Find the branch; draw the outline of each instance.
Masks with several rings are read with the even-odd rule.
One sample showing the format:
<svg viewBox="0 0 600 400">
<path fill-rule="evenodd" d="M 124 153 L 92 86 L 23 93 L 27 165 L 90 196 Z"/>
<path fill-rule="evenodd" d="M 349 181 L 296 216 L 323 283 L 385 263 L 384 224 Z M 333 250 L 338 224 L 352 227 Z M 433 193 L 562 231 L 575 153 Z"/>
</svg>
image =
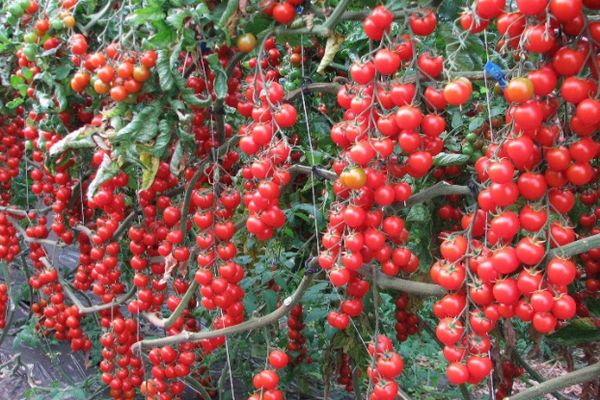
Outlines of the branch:
<svg viewBox="0 0 600 400">
<path fill-rule="evenodd" d="M 325 169 L 316 167 L 316 166 L 311 167 L 306 165 L 296 164 L 297 165 L 292 165 L 289 169 L 290 174 L 298 174 L 296 173 L 305 174 L 309 174 L 313 171 L 315 175 L 329 180 L 333 180 L 337 179 L 337 175 L 335 172 Z"/>
<path fill-rule="evenodd" d="M 350 4 L 351 0 L 341 0 L 336 6 L 330 15 L 323 24 L 323 27 L 329 30 L 332 30 L 342 17 L 342 16 L 349 4 Z"/>
<path fill-rule="evenodd" d="M 15 228 L 21 236 L 25 242 L 32 243 L 36 243 L 44 245 L 52 246 L 57 247 L 64 247 L 68 245 L 63 242 L 58 241 L 49 239 L 42 239 L 32 238 L 27 235 L 24 229 L 20 226 L 19 222 L 14 219 L 7 214 L 7 218 Z"/>
<path fill-rule="evenodd" d="M 557 247 L 549 251 L 548 257 L 565 257 L 565 258 L 583 253 L 595 248 L 600 247 L 600 234 L 596 234 L 585 238 L 580 239 L 563 246 Z"/>
<path fill-rule="evenodd" d="M 23 216 L 23 217 L 27 216 L 29 212 L 32 212 L 41 214 L 45 214 L 51 211 L 53 207 L 46 207 L 39 209 L 35 209 L 25 210 L 18 208 L 2 206 L 0 206 L 0 212 L 6 212 L 6 213 L 19 216 Z"/>
<path fill-rule="evenodd" d="M 186 292 L 179 303 L 176 308 L 167 319 L 160 318 L 157 314 L 151 313 L 145 313 L 143 314 L 148 320 L 150 322 L 157 327 L 166 329 L 171 327 L 186 308 L 188 305 L 191 298 L 198 288 L 198 284 L 195 279 L 194 279 L 188 288 Z"/>
<path fill-rule="evenodd" d="M 446 290 L 440 286 L 435 284 L 422 282 L 413 281 L 397 278 L 391 278 L 378 271 L 376 278 L 377 285 L 383 289 L 390 289 L 404 292 L 409 294 L 426 297 L 429 296 L 438 297 L 442 297 L 447 294 Z M 369 277 L 368 271 L 365 271 L 365 276 Z"/>
<path fill-rule="evenodd" d="M 505 400 L 528 400 L 539 399 L 545 394 L 575 385 L 593 380 L 597 380 L 600 375 L 600 362 L 592 365 L 543 382 L 538 385 L 531 387 L 513 396 L 505 398 Z"/>
<path fill-rule="evenodd" d="M 404 208 L 413 206 L 413 205 L 427 201 L 439 196 L 454 195 L 467 195 L 472 194 L 468 186 L 454 185 L 444 181 L 441 181 L 413 195 L 403 204 Z"/>
<path fill-rule="evenodd" d="M 546 378 L 544 377 L 537 371 L 528 364 L 522 357 L 519 352 L 514 349 L 511 354 L 514 358 L 525 370 L 533 379 L 540 383 L 546 382 Z M 560 400 L 566 400 L 566 397 L 558 392 L 551 393 L 556 398 Z"/>
<path fill-rule="evenodd" d="M 90 314 L 115 307 L 121 305 L 131 298 L 136 292 L 136 287 L 132 285 L 129 291 L 123 295 L 115 299 L 109 303 L 88 307 L 84 306 L 71 289 L 69 283 L 59 277 L 59 281 L 63 288 L 63 290 L 72 302 L 78 309 L 81 314 Z M 41 257 L 40 260 L 47 268 L 54 269 L 54 268 L 46 257 Z"/>
<path fill-rule="evenodd" d="M 287 314 L 301 299 L 304 293 L 311 284 L 313 277 L 312 275 L 305 275 L 294 293 L 285 299 L 280 307 L 265 316 L 254 318 L 240 324 L 220 329 L 193 333 L 188 331 L 184 331 L 176 335 L 162 338 L 142 340 L 135 343 L 131 346 L 132 351 L 134 352 L 144 347 L 153 347 L 177 344 L 183 342 L 196 342 L 201 340 L 243 332 L 260 328 L 271 324 L 277 321 Z"/>
</svg>

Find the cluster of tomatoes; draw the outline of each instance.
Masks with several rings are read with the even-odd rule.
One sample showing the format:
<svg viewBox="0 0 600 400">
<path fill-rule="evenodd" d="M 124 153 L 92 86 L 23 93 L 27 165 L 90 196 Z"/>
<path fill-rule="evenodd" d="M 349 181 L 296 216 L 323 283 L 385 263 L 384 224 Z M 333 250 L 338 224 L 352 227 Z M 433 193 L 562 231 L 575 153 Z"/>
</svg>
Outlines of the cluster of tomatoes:
<svg viewBox="0 0 600 400">
<path fill-rule="evenodd" d="M 290 24 L 296 17 L 297 11 L 301 10 L 301 7 L 305 0 L 285 0 L 281 1 L 273 0 L 261 0 L 260 7 L 265 14 L 270 16 L 277 22 L 281 24 Z"/>
<path fill-rule="evenodd" d="M 338 377 L 337 381 L 339 385 L 343 385 L 347 392 L 352 392 L 354 388 L 353 386 L 352 373 L 352 369 L 350 364 L 351 358 L 348 354 L 340 350 L 338 359 L 339 364 L 337 369 Z"/>
<path fill-rule="evenodd" d="M 252 117 L 252 122 L 239 128 L 240 141 L 239 146 L 242 151 L 251 157 L 251 162 L 240 171 L 244 179 L 246 192 L 243 197 L 244 203 L 250 214 L 246 222 L 247 231 L 261 240 L 271 239 L 275 230 L 281 228 L 286 222 L 285 215 L 279 206 L 279 198 L 283 187 L 289 183 L 291 178 L 287 165 L 291 150 L 283 131 L 295 125 L 297 118 L 297 112 L 294 106 L 285 102 L 283 87 L 275 81 L 279 75 L 275 67 L 280 63 L 281 53 L 275 46 L 275 38 L 268 38 L 265 43 L 264 49 L 269 57 L 250 60 L 249 64 L 257 71 L 246 77 L 247 88 L 245 92 L 246 99 L 238 104 L 237 110 L 243 117 Z"/>
<path fill-rule="evenodd" d="M 490 134 L 486 153 L 475 162 L 476 176 L 481 185 L 477 198 L 478 211 L 463 216 L 461 223 L 465 231 L 445 238 L 440 247 L 441 258 L 430 270 L 432 280 L 452 292 L 435 304 L 434 313 L 440 320 L 435 334 L 445 344 L 444 355 L 450 363 L 446 371 L 452 384 L 478 383 L 490 373 L 493 364 L 488 355 L 490 344 L 489 333 L 501 318 L 517 318 L 531 323 L 539 333 L 551 333 L 565 321 L 574 317 L 579 309 L 576 298 L 569 294 L 569 287 L 580 274 L 575 260 L 562 257 L 559 251 L 551 255 L 551 249 L 574 242 L 577 233 L 572 226 L 569 214 L 575 206 L 577 191 L 595 180 L 598 174 L 593 165 L 599 154 L 600 147 L 593 137 L 600 124 L 600 104 L 594 97 L 597 85 L 594 69 L 594 50 L 599 46 L 595 37 L 576 38 L 576 48 L 571 47 L 567 42 L 581 33 L 588 24 L 582 13 L 583 2 L 557 1 L 517 2 L 519 12 L 505 13 L 505 1 L 477 0 L 474 8 L 479 18 L 468 25 L 472 34 L 487 28 L 487 20 L 497 17 L 497 28 L 508 46 L 522 52 L 543 54 L 549 62 L 507 82 L 503 92 L 508 105 L 505 128 Z M 582 226 L 589 228 L 595 224 L 595 218 L 585 214 Z M 558 111 L 562 106 L 566 112 L 566 125 L 559 120 Z M 577 76 L 588 69 L 591 76 L 585 79 Z M 539 22 L 547 17 L 550 24 Z M 464 14 L 461 23 L 469 19 Z M 581 260 L 591 259 L 587 254 Z M 592 204 L 591 197 L 585 200 Z"/>
<path fill-rule="evenodd" d="M 376 339 L 375 343 L 369 343 L 368 347 L 368 351 L 373 359 L 373 364 L 367 368 L 367 374 L 373 385 L 373 390 L 369 396 L 369 400 L 393 400 L 397 398 L 399 387 L 395 380 L 403 371 L 404 367 L 404 362 L 401 356 L 393 350 L 393 343 L 387 336 L 379 335 Z"/>
<path fill-rule="evenodd" d="M 124 319 L 117 309 L 112 310 L 105 310 L 101 325 L 108 330 L 100 338 L 102 360 L 99 367 L 102 373 L 101 378 L 102 382 L 109 386 L 111 398 L 121 400 L 136 399 L 136 388 L 141 386 L 145 376 L 142 360 L 131 352 L 131 345 L 140 339 L 137 321 L 130 318 Z"/>
<path fill-rule="evenodd" d="M 496 398 L 504 398 L 511 394 L 512 389 L 514 381 L 514 379 L 520 377 L 524 373 L 524 369 L 513 364 L 511 361 L 507 360 L 502 363 L 502 368 L 501 372 L 502 380 L 501 384 L 497 388 L 495 394 Z"/>
<path fill-rule="evenodd" d="M 83 92 L 91 84 L 95 92 L 100 95 L 109 94 L 112 100 L 117 102 L 124 101 L 130 95 L 134 95 L 142 90 L 143 85 L 151 76 L 151 69 L 156 65 L 157 55 L 155 51 L 149 50 L 141 54 L 129 54 L 122 56 L 117 46 L 112 44 L 106 47 L 105 51 L 88 54 L 88 46 L 86 38 L 81 34 L 74 34 L 70 41 L 73 64 L 82 68 L 72 76 L 71 87 L 75 92 Z"/>
<path fill-rule="evenodd" d="M 193 223 L 199 230 L 196 236 L 196 244 L 199 250 L 196 260 L 199 267 L 195 274 L 195 280 L 200 285 L 201 305 L 208 310 L 220 310 L 220 315 L 213 320 L 212 326 L 217 329 L 238 324 L 244 320 L 244 307 L 242 303 L 244 292 L 239 283 L 245 275 L 245 269 L 233 260 L 237 253 L 237 248 L 231 239 L 238 229 L 232 220 L 233 213 L 238 207 L 241 201 L 240 193 L 226 186 L 224 191 L 217 181 L 212 188 L 202 188 L 193 192 L 192 197 L 192 202 L 196 210 L 193 217 Z M 207 353 L 224 344 L 226 337 L 217 337 L 200 342 Z M 222 167 L 215 164 L 213 173 Z"/>
<path fill-rule="evenodd" d="M 20 253 L 21 247 L 17 235 L 17 231 L 10 220 L 8 218 L 8 214 L 0 212 L 0 259 L 7 262 L 11 262 Z"/>
<path fill-rule="evenodd" d="M 58 271 L 53 267 L 48 266 L 41 259 L 48 256 L 42 245 L 38 243 L 29 243 L 29 256 L 34 266 L 34 272 L 29 279 L 29 285 L 46 299 L 39 300 L 36 316 L 38 320 L 37 327 L 46 335 L 53 333 L 55 339 L 62 341 L 70 341 L 72 351 L 89 351 L 93 345 L 80 326 L 82 315 L 76 306 L 67 306 L 65 302 L 65 296 L 62 285 L 59 281 Z M 46 220 L 45 216 L 39 216 L 36 228 L 28 227 L 29 230 L 45 231 L 47 237 Z"/>
<path fill-rule="evenodd" d="M 305 326 L 303 322 L 303 312 L 302 305 L 298 304 L 291 309 L 287 322 L 288 328 L 288 339 L 287 350 L 295 356 L 291 359 L 292 365 L 298 365 L 303 361 L 307 363 L 311 362 L 310 356 L 307 356 L 306 337 L 301 333 Z"/>
<path fill-rule="evenodd" d="M 192 366 L 196 360 L 193 343 L 184 343 L 179 346 L 179 352 L 171 346 L 164 346 L 160 348 L 154 348 L 148 353 L 148 358 L 153 367 L 151 369 L 152 381 L 146 380 L 145 385 L 144 395 L 157 399 L 166 398 L 175 398 L 183 393 L 185 389 L 184 383 L 178 379 L 190 375 Z M 170 396 L 162 396 L 163 392 Z"/>
<path fill-rule="evenodd" d="M 279 376 L 276 370 L 279 369 L 285 368 L 289 362 L 289 356 L 284 352 L 280 350 L 272 350 L 268 357 L 268 362 L 271 367 L 277 369 L 275 370 L 269 369 L 265 369 L 255 375 L 252 382 L 254 387 L 257 392 L 248 397 L 248 400 L 283 400 L 284 396 L 283 392 L 277 389 L 279 381 Z"/>
<path fill-rule="evenodd" d="M 16 116 L 8 115 L 0 115 L 0 206 L 6 206 L 10 204 L 11 198 L 11 189 L 12 180 L 19 175 L 19 168 L 24 152 L 23 129 L 25 126 L 25 120 L 20 116 L 24 112 L 23 107 L 18 107 Z M 10 215 L 0 211 L 0 260 L 11 261 L 19 254 L 21 247 L 14 227 L 8 217 Z"/>
<path fill-rule="evenodd" d="M 6 314 L 10 301 L 8 287 L 6 283 L 0 283 L 0 329 L 4 329 L 6 324 Z"/>
<path fill-rule="evenodd" d="M 403 293 L 397 297 L 394 303 L 395 305 L 395 313 L 396 325 L 395 323 L 396 338 L 400 343 L 406 341 L 410 335 L 413 335 L 419 332 L 419 317 L 414 313 L 409 311 L 410 299 L 407 294 Z"/>
</svg>

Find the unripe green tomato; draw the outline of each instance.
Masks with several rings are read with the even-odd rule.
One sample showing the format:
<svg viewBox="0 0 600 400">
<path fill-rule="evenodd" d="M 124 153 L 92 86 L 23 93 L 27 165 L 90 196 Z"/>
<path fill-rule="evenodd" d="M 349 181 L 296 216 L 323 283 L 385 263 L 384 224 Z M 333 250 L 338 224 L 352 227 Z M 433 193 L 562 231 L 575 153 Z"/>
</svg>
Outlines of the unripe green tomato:
<svg viewBox="0 0 600 400">
<path fill-rule="evenodd" d="M 290 70 L 288 67 L 281 67 L 279 70 L 279 74 L 282 76 L 287 76 L 289 74 Z"/>
<path fill-rule="evenodd" d="M 35 59 L 37 52 L 36 46 L 32 44 L 27 44 L 23 49 L 23 53 L 29 61 L 33 61 Z"/>
<path fill-rule="evenodd" d="M 476 162 L 477 160 L 483 156 L 483 154 L 479 151 L 474 151 L 472 155 L 471 156 L 471 160 L 472 162 Z"/>
<path fill-rule="evenodd" d="M 22 9 L 18 3 L 15 3 L 10 6 L 9 5 L 8 11 L 11 15 L 16 17 L 19 18 L 24 15 L 25 11 Z"/>
<path fill-rule="evenodd" d="M 29 32 L 25 34 L 24 34 L 23 38 L 24 42 L 29 43 L 35 43 L 37 39 L 37 35 L 33 32 Z"/>
<path fill-rule="evenodd" d="M 51 25 L 52 29 L 57 30 L 61 30 L 64 28 L 64 24 L 62 20 L 58 19 L 52 19 L 51 21 Z"/>
<path fill-rule="evenodd" d="M 28 151 L 30 151 L 34 149 L 34 148 L 33 144 L 31 140 L 27 140 L 25 143 L 25 149 Z"/>
<path fill-rule="evenodd" d="M 285 82 L 283 86 L 286 91 L 291 91 L 296 89 L 297 87 L 294 83 L 288 80 L 288 81 Z"/>
<path fill-rule="evenodd" d="M 287 77 L 289 80 L 293 80 L 297 79 L 301 77 L 301 73 L 299 69 L 294 68 L 294 69 L 291 70 Z"/>
<path fill-rule="evenodd" d="M 30 7 L 30 0 L 21 0 L 20 2 L 19 0 L 19 5 L 24 12 Z"/>
<path fill-rule="evenodd" d="M 468 144 L 464 144 L 462 147 L 462 153 L 466 155 L 472 155 L 474 150 L 472 146 L 473 145 Z"/>
<path fill-rule="evenodd" d="M 465 138 L 466 138 L 466 140 L 472 143 L 476 141 L 477 139 L 477 135 L 475 133 L 471 132 L 467 134 Z"/>
</svg>

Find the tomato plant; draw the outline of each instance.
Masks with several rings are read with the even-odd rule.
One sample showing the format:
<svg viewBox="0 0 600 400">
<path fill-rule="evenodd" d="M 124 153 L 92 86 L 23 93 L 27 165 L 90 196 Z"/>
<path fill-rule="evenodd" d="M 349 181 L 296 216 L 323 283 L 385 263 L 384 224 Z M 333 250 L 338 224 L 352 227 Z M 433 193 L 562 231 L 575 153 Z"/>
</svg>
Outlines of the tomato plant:
<svg viewBox="0 0 600 400">
<path fill-rule="evenodd" d="M 93 388 L 115 399 L 179 399 L 193 391 L 203 398 L 228 398 L 227 393 L 244 391 L 248 399 L 281 399 L 293 393 L 310 397 L 344 390 L 371 400 L 395 399 L 401 389 L 423 399 L 443 375 L 450 384 L 436 398 L 455 398 L 488 390 L 490 399 L 512 396 L 525 370 L 533 370 L 519 354 L 530 348 L 541 355 L 540 338 L 557 354 L 577 354 L 576 367 L 587 365 L 589 373 L 570 373 L 538 386 L 539 393 L 589 381 L 600 368 L 593 356 L 600 334 L 599 134 L 600 118 L 598 0 L 429 2 L 374 2 L 279 0 L 222 1 L 164 0 L 122 2 L 7 0 L 0 7 L 0 261 L 5 272 L 0 287 L 0 342 L 15 328 L 31 327 L 33 335 L 69 343 L 72 351 L 84 353 L 98 374 Z M 59 256 L 67 246 L 79 252 L 75 269 L 62 265 Z M 581 386 L 580 398 L 597 398 L 597 381 Z M 13 319 L 19 301 L 31 308 L 27 322 Z M 16 290 L 15 275 L 29 290 Z M 527 388 L 517 398 L 535 398 Z"/>
</svg>

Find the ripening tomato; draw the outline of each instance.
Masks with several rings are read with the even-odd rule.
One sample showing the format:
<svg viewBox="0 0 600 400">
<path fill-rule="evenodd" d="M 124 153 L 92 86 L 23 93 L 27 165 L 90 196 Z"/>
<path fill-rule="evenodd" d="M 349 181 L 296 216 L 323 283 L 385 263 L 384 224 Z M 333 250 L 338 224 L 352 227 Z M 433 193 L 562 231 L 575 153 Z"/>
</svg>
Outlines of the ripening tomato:
<svg viewBox="0 0 600 400">
<path fill-rule="evenodd" d="M 248 53 L 252 51 L 256 47 L 257 43 L 257 40 L 254 34 L 250 33 L 246 33 L 244 34 L 239 36 L 236 42 L 236 44 L 239 50 L 244 53 Z"/>
<path fill-rule="evenodd" d="M 444 88 L 443 94 L 446 101 L 449 105 L 459 106 L 464 104 L 468 101 L 472 94 L 472 87 L 471 83 L 468 79 L 464 78 L 459 78 L 448 83 Z"/>
<path fill-rule="evenodd" d="M 520 77 L 518 78 L 513 78 L 507 85 L 504 91 L 505 98 L 509 102 L 523 103 L 533 98 L 534 94 L 534 85 L 532 81 L 527 78 Z"/>
</svg>

